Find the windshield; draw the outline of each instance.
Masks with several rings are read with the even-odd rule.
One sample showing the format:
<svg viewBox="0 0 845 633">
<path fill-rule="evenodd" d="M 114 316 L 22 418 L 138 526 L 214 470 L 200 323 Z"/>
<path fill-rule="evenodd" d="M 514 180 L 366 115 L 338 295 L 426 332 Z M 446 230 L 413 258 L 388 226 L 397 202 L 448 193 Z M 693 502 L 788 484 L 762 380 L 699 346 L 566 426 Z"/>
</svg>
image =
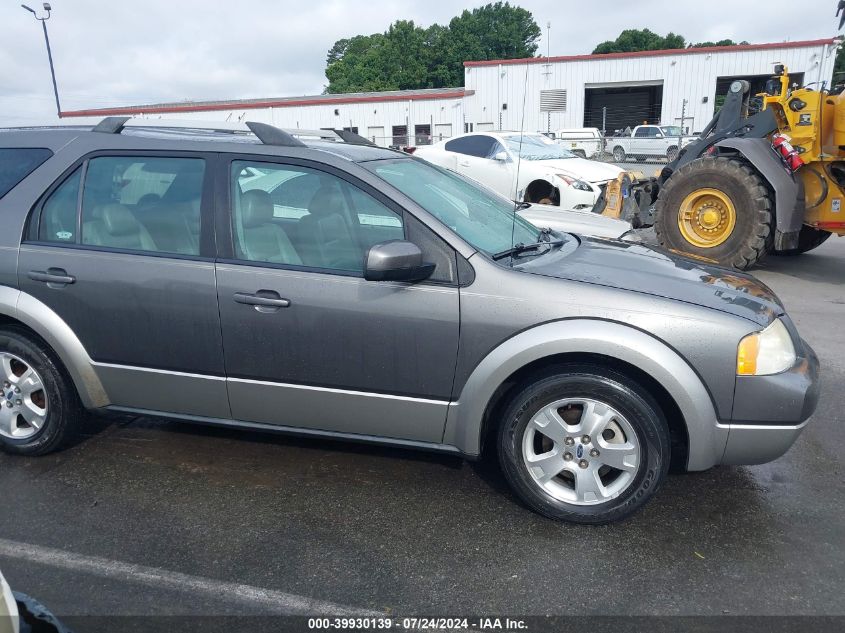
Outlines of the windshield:
<svg viewBox="0 0 845 633">
<path fill-rule="evenodd" d="M 681 128 L 677 126 L 664 126 L 660 128 L 664 136 L 670 137 L 677 137 L 683 135 Z"/>
<path fill-rule="evenodd" d="M 520 134 L 509 136 L 503 136 L 503 139 L 507 145 L 508 149 L 515 155 L 525 160 L 541 160 L 564 159 L 576 158 L 576 156 L 558 143 L 540 134 L 523 135 L 520 147 Z"/>
<path fill-rule="evenodd" d="M 542 232 L 515 212 L 515 204 L 505 198 L 451 172 L 420 160 L 408 159 L 391 159 L 361 164 L 396 188 L 457 233 L 461 237 L 475 248 L 488 254 L 496 253 L 511 248 L 512 244 L 537 242 Z"/>
</svg>

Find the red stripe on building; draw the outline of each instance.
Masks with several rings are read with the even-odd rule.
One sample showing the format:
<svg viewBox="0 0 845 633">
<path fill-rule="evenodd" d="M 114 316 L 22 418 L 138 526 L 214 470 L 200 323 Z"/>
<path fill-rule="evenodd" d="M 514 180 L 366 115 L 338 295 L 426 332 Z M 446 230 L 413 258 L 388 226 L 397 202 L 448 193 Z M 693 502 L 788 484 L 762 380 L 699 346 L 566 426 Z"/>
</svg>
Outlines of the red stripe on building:
<svg viewBox="0 0 845 633">
<path fill-rule="evenodd" d="M 279 100 L 268 100 L 245 102 L 191 103 L 166 105 L 134 106 L 65 111 L 61 113 L 61 117 L 86 117 L 149 114 L 162 114 L 184 112 L 195 112 L 288 107 L 319 105 L 339 105 L 365 103 L 404 101 L 415 101 L 458 98 L 474 94 L 472 90 L 462 91 L 442 92 L 406 95 L 371 95 L 345 98 L 340 95 L 338 99 L 330 98 L 326 99 L 310 98 Z"/>
<path fill-rule="evenodd" d="M 591 54 L 551 57 L 541 57 L 501 60 L 464 61 L 464 67 L 471 67 L 535 63 L 545 63 L 634 58 L 686 54 L 753 51 L 758 50 L 801 48 L 816 46 L 830 45 L 834 43 L 834 38 L 826 39 L 773 43 L 676 49 L 598 54 Z"/>
</svg>

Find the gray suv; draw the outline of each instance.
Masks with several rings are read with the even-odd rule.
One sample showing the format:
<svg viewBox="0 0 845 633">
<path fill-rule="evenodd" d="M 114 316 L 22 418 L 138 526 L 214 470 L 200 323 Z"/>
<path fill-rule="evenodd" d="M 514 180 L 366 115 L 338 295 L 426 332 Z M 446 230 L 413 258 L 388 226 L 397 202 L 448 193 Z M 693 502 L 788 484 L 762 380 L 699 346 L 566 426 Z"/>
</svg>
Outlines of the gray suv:
<svg viewBox="0 0 845 633">
<path fill-rule="evenodd" d="M 643 505 L 658 489 L 670 466 L 698 472 L 718 464 L 754 464 L 776 459 L 793 444 L 818 401 L 818 362 L 773 293 L 753 277 L 637 244 L 540 230 L 518 216 L 512 204 L 468 180 L 405 154 L 372 146 L 348 133 L 295 134 L 257 123 L 240 130 L 151 127 L 149 122 L 108 118 L 95 127 L 5 130 L 0 132 L 0 352 L 3 388 L 0 400 L 0 446 L 11 454 L 40 455 L 57 449 L 85 424 L 85 409 L 148 414 L 195 422 L 440 451 L 473 459 L 494 451 L 515 493 L 527 506 L 551 518 L 586 523 L 617 521 Z"/>
</svg>

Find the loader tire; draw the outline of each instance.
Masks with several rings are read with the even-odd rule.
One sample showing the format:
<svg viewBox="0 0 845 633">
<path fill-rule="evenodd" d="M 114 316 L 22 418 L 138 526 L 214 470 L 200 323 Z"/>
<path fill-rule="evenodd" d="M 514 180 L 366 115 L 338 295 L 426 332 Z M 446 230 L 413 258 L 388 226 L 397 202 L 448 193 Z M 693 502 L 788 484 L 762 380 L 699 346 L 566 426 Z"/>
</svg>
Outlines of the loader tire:
<svg viewBox="0 0 845 633">
<path fill-rule="evenodd" d="M 773 254 L 780 256 L 793 256 L 802 254 L 810 251 L 821 245 L 831 236 L 830 232 L 812 227 L 804 224 L 801 229 L 799 236 L 799 242 L 798 247 L 794 249 L 773 251 Z"/>
<path fill-rule="evenodd" d="M 661 188 L 655 207 L 655 230 L 659 243 L 668 249 L 713 260 L 720 264 L 744 270 L 756 264 L 773 248 L 772 221 L 773 217 L 771 196 L 762 179 L 748 164 L 739 159 L 723 157 L 703 157 L 688 163 L 672 174 Z"/>
</svg>

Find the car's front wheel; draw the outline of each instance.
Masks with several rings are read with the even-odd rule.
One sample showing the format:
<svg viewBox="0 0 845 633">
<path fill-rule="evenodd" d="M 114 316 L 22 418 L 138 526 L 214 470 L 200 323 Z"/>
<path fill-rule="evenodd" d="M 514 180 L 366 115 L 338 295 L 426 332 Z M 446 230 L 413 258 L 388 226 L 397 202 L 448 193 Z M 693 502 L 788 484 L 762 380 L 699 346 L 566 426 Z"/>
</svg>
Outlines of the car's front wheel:
<svg viewBox="0 0 845 633">
<path fill-rule="evenodd" d="M 0 448 L 10 453 L 26 455 L 42 455 L 58 449 L 74 435 L 82 415 L 82 408 L 72 383 L 57 357 L 42 340 L 25 330 L 15 327 L 0 328 Z"/>
<path fill-rule="evenodd" d="M 517 495 L 532 509 L 553 519 L 592 524 L 607 523 L 625 518 L 643 506 L 656 491 L 664 479 L 669 468 L 670 446 L 668 427 L 659 406 L 638 384 L 618 372 L 594 365 L 567 365 L 526 385 L 512 398 L 499 427 L 498 442 L 499 459 L 505 475 Z"/>
</svg>

